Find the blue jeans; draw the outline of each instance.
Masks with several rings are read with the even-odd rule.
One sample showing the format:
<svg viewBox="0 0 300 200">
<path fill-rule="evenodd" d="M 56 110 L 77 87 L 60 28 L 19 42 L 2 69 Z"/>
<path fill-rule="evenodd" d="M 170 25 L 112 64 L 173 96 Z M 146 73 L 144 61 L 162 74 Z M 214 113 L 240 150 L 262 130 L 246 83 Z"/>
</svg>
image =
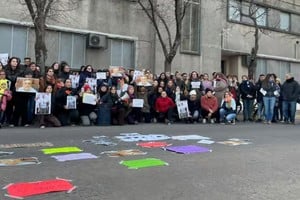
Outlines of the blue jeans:
<svg viewBox="0 0 300 200">
<path fill-rule="evenodd" d="M 229 122 L 235 119 L 236 117 L 236 113 L 229 113 L 223 108 L 221 108 L 219 112 L 220 114 L 220 120 L 221 122 L 225 120 L 227 122 Z"/>
<path fill-rule="evenodd" d="M 284 121 L 286 122 L 290 121 L 292 123 L 296 122 L 295 121 L 296 106 L 297 102 L 295 101 L 283 101 L 282 103 L 282 107 L 283 111 Z"/>
<path fill-rule="evenodd" d="M 271 121 L 273 117 L 274 113 L 274 109 L 276 100 L 276 97 L 263 97 L 264 106 L 265 110 L 265 120 L 267 121 Z"/>
<path fill-rule="evenodd" d="M 257 105 L 257 119 L 263 119 L 264 115 L 264 107 L 263 102 L 258 102 Z"/>
<path fill-rule="evenodd" d="M 244 121 L 251 120 L 252 120 L 253 107 L 254 101 L 253 99 L 243 99 L 243 117 Z"/>
<path fill-rule="evenodd" d="M 30 125 L 33 122 L 35 110 L 35 96 L 30 96 L 27 103 L 27 120 Z"/>
</svg>

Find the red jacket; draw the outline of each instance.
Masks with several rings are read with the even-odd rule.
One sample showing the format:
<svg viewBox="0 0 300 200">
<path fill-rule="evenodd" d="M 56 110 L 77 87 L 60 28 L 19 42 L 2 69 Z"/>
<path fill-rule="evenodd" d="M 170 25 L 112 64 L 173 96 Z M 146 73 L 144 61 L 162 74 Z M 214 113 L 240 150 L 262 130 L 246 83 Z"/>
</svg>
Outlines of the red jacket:
<svg viewBox="0 0 300 200">
<path fill-rule="evenodd" d="M 207 111 L 210 109 L 214 111 L 212 112 L 216 112 L 218 108 L 218 102 L 216 97 L 214 96 L 213 96 L 209 98 L 205 95 L 201 97 L 201 108 Z"/>
<path fill-rule="evenodd" d="M 155 103 L 155 107 L 156 111 L 164 113 L 168 111 L 169 108 L 174 107 L 175 107 L 175 104 L 171 98 L 167 97 L 163 98 L 164 97 L 161 97 L 157 98 L 157 99 Z"/>
</svg>

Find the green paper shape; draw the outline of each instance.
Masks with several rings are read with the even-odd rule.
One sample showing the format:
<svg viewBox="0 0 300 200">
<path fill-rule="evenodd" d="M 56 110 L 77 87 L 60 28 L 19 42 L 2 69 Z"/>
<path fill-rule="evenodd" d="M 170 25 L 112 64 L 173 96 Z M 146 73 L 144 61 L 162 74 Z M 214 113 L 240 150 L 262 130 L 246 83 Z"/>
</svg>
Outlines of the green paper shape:
<svg viewBox="0 0 300 200">
<path fill-rule="evenodd" d="M 42 149 L 43 153 L 48 155 L 51 154 L 67 153 L 78 152 L 82 152 L 82 150 L 77 147 L 59 147 L 57 148 L 50 148 Z"/>
<path fill-rule="evenodd" d="M 147 158 L 145 159 L 131 160 L 123 161 L 122 161 L 119 163 L 128 167 L 128 169 L 136 169 L 149 167 L 160 166 L 167 165 L 169 164 L 159 159 L 153 158 Z"/>
</svg>

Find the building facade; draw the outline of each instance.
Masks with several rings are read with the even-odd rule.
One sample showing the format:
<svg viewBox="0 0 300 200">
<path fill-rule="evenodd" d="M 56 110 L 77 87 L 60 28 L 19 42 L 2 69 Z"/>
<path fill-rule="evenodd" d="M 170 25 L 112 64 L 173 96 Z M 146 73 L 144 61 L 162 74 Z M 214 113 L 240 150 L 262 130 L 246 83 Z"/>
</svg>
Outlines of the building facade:
<svg viewBox="0 0 300 200">
<path fill-rule="evenodd" d="M 57 14 L 55 18 L 47 20 L 47 41 L 48 55 L 46 64 L 50 65 L 56 61 L 67 61 L 75 69 L 79 69 L 81 65 L 90 64 L 97 69 L 106 68 L 111 65 L 129 68 L 142 69 L 146 68 L 158 74 L 164 70 L 164 58 L 161 46 L 150 21 L 135 0 L 81 0 L 76 9 Z M 247 73 L 247 63 L 249 59 L 249 54 L 254 45 L 253 26 L 249 20 L 242 16 L 241 10 L 235 9 L 239 7 L 245 9 L 248 1 L 234 0 L 190 0 L 186 13 L 182 30 L 182 41 L 172 65 L 172 71 L 189 72 L 194 70 L 200 73 L 211 73 L 217 71 L 240 76 Z M 273 72 L 283 78 L 285 73 L 290 72 L 295 74 L 296 79 L 300 80 L 300 0 L 279 0 L 275 2 L 270 0 L 257 0 L 256 4 L 258 20 L 260 29 L 258 58 L 256 74 Z M 34 58 L 34 32 L 31 20 L 26 13 L 26 7 L 20 4 L 18 0 L 0 1 L 0 53 L 7 53 L 12 56 L 17 56 L 21 58 L 28 57 Z"/>
</svg>

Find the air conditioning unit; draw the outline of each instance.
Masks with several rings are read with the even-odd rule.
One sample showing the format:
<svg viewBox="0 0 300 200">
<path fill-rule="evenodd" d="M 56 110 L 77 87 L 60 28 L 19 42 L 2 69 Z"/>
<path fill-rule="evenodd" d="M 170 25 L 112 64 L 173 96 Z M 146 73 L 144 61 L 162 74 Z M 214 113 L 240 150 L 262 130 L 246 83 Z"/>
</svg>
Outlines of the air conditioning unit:
<svg viewBox="0 0 300 200">
<path fill-rule="evenodd" d="M 251 56 L 249 55 L 242 55 L 241 64 L 244 66 L 248 67 L 250 63 L 251 59 Z"/>
<path fill-rule="evenodd" d="M 87 40 L 87 48 L 102 48 L 106 49 L 107 47 L 107 37 L 105 35 L 95 34 L 90 33 L 89 35 L 88 33 Z"/>
</svg>

